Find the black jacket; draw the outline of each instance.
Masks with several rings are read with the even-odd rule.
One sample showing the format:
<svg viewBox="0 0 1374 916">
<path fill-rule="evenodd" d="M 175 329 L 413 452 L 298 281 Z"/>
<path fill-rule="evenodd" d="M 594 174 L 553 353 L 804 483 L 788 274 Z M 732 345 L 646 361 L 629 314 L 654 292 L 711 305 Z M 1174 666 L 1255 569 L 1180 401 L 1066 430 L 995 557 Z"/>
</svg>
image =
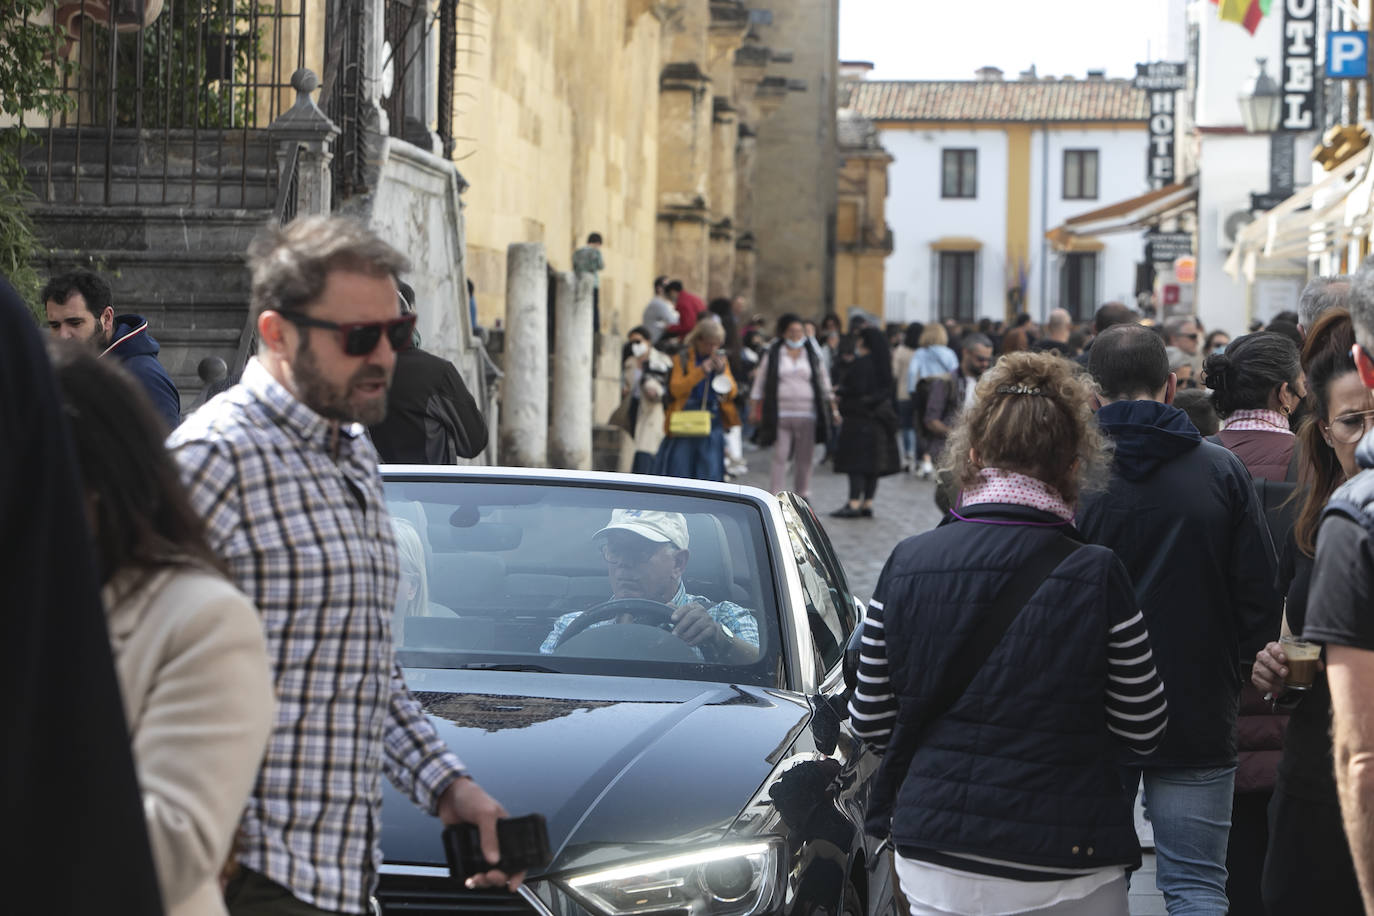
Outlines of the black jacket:
<svg viewBox="0 0 1374 916">
<path fill-rule="evenodd" d="M 892 840 L 900 850 L 972 854 L 1041 867 L 1078 868 L 1112 865 L 1139 866 L 1141 856 L 1132 821 L 1133 794 L 1124 790 L 1116 764 L 1124 749 L 1108 730 L 1106 708 L 1109 630 L 1134 600 L 1122 563 L 1107 549 L 1083 546 L 1061 563 L 1032 596 L 959 700 L 928 728 L 917 747 L 914 741 L 955 649 L 965 641 L 1002 585 L 1058 532 L 1079 539 L 1072 527 L 1053 515 L 1022 506 L 989 504 L 963 508 L 936 529 L 901 542 L 888 560 L 873 601 L 882 602 L 887 660 L 900 711 L 873 790 L 867 821 L 869 831 L 882 836 L 890 818 Z"/>
<path fill-rule="evenodd" d="M 115 317 L 115 328 L 106 353 L 119 359 L 123 367 L 137 378 L 170 431 L 179 425 L 181 408 L 179 391 L 158 358 L 161 345 L 149 334 L 147 321 L 139 315 L 128 314 Z"/>
<path fill-rule="evenodd" d="M 836 472 L 886 476 L 900 471 L 901 461 L 896 438 L 898 420 L 892 401 L 894 388 L 879 370 L 872 355 L 858 357 L 849 365 L 839 389 L 839 410 L 842 420 L 833 467 Z"/>
<path fill-rule="evenodd" d="M 481 412 L 452 362 L 415 347 L 399 352 L 388 398 L 386 419 L 368 429 L 383 463 L 453 465 L 458 458 L 474 458 L 484 450 L 488 441 L 488 430 Z"/>
<path fill-rule="evenodd" d="M 1116 447 L 1114 472 L 1107 492 L 1088 495 L 1080 506 L 1079 527 L 1087 541 L 1111 547 L 1125 564 L 1147 622 L 1159 674 L 1163 680 L 1170 711 L 1170 727 L 1158 751 L 1140 762 L 1153 767 L 1210 767 L 1237 764 L 1236 720 L 1242 679 L 1240 646 L 1267 630 L 1283 600 L 1274 586 L 1276 559 L 1268 528 L 1244 463 L 1226 448 L 1204 441 L 1183 411 L 1152 400 L 1107 404 L 1097 416 Z"/>
</svg>

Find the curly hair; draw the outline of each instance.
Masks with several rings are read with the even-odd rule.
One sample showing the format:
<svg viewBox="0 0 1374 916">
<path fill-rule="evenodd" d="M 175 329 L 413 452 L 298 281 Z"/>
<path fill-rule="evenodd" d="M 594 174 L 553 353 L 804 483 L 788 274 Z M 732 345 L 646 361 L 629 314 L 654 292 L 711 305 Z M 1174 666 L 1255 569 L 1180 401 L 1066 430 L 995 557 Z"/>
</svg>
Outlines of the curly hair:
<svg viewBox="0 0 1374 916">
<path fill-rule="evenodd" d="M 1075 503 L 1081 491 L 1103 488 L 1109 475 L 1111 453 L 1109 441 L 1102 433 L 1092 410 L 1096 390 L 1089 378 L 1069 363 L 1049 353 L 1022 351 L 1005 355 L 978 381 L 975 403 L 964 412 L 948 440 L 944 463 L 962 488 L 976 483 L 982 470 L 993 467 L 1034 477 L 1053 488 L 1066 502 Z"/>
</svg>

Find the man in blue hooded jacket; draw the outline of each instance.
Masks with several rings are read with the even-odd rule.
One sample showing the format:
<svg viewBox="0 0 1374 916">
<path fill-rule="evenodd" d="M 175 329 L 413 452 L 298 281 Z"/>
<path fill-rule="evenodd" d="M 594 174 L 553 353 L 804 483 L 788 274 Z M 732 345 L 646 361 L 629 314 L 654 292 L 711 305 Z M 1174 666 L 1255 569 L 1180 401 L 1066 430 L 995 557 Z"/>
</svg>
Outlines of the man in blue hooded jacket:
<svg viewBox="0 0 1374 916">
<path fill-rule="evenodd" d="M 110 284 L 99 274 L 85 270 L 77 270 L 51 278 L 41 293 L 51 334 L 60 338 L 79 341 L 92 347 L 102 356 L 113 355 L 142 385 L 153 405 L 171 430 L 180 423 L 180 397 L 178 389 L 158 359 L 159 343 L 149 334 L 147 321 L 135 314 L 115 315 Z"/>
<path fill-rule="evenodd" d="M 1170 710 L 1170 728 L 1156 752 L 1125 771 L 1128 787 L 1142 780 L 1157 851 L 1157 880 L 1170 915 L 1228 913 L 1226 858 L 1237 753 L 1235 728 L 1242 682 L 1240 648 L 1261 633 L 1274 639 L 1282 601 L 1274 586 L 1276 561 L 1271 538 L 1246 468 L 1230 450 L 1204 440 L 1183 411 L 1171 405 L 1176 386 L 1161 339 L 1150 328 L 1122 324 L 1102 332 L 1092 347 L 1088 368 L 1101 388 L 1100 424 L 1116 446 L 1112 478 L 1106 491 L 1086 497 L 1080 508 L 1079 529 L 1090 542 L 1112 547 L 1128 570 L 1149 629 L 1152 648 Z"/>
</svg>

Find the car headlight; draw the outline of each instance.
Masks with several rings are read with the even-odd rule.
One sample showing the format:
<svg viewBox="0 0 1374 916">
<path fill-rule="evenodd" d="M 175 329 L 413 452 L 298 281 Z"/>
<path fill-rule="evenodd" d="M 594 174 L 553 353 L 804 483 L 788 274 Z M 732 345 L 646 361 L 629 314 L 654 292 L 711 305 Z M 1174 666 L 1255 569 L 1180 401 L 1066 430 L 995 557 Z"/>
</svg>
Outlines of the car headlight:
<svg viewBox="0 0 1374 916">
<path fill-rule="evenodd" d="M 771 905 L 780 885 L 780 841 L 761 840 L 728 845 L 610 868 L 565 879 L 568 890 L 583 903 L 608 916 L 633 916 L 645 913 L 677 910 L 697 916 L 747 916 Z"/>
</svg>

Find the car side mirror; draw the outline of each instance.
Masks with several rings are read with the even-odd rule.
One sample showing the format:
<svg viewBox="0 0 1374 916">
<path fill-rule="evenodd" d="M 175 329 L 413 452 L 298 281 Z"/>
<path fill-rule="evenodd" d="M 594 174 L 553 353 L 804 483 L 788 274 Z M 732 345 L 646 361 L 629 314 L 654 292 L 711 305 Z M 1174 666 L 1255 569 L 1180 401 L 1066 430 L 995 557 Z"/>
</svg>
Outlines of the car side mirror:
<svg viewBox="0 0 1374 916">
<path fill-rule="evenodd" d="M 846 691 L 852 695 L 857 686 L 861 652 L 862 646 L 861 642 L 863 630 L 862 618 L 860 623 L 852 632 L 847 642 L 842 661 L 842 672 L 843 680 L 846 686 Z"/>
</svg>

